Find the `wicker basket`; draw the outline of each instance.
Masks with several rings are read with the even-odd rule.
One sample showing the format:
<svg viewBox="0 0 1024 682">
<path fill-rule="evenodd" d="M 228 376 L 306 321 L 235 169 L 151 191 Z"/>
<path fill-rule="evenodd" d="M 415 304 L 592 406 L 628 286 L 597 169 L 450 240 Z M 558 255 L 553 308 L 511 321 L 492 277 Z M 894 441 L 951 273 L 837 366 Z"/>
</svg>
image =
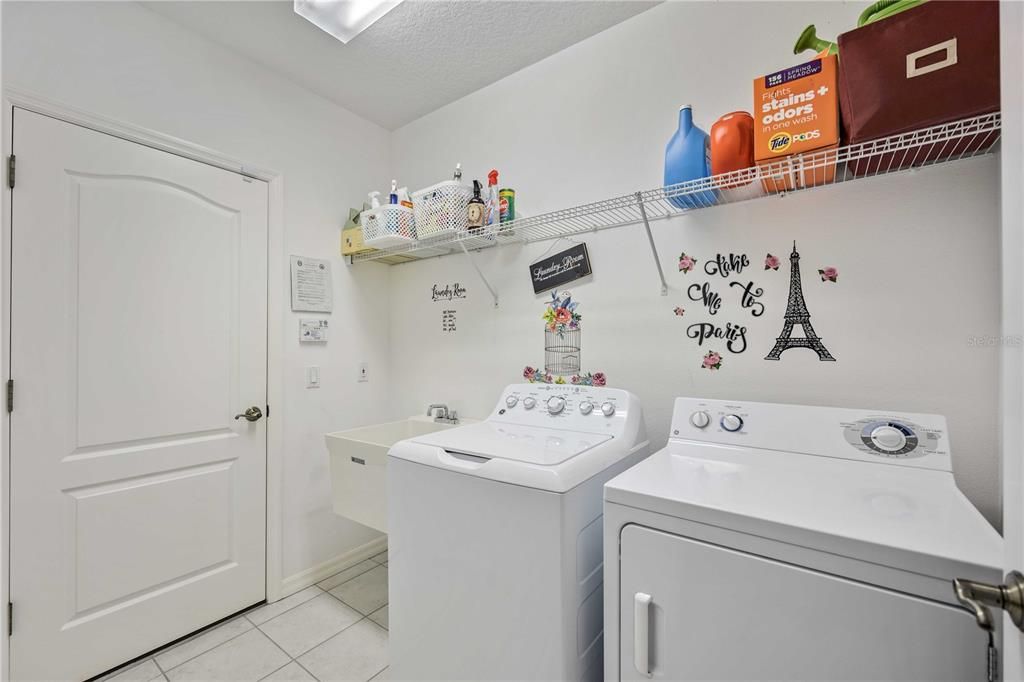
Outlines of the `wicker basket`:
<svg viewBox="0 0 1024 682">
<path fill-rule="evenodd" d="M 561 333 L 545 328 L 545 372 L 557 376 L 578 375 L 581 367 L 580 358 L 580 344 L 581 332 L 580 328 L 563 330 Z"/>
</svg>

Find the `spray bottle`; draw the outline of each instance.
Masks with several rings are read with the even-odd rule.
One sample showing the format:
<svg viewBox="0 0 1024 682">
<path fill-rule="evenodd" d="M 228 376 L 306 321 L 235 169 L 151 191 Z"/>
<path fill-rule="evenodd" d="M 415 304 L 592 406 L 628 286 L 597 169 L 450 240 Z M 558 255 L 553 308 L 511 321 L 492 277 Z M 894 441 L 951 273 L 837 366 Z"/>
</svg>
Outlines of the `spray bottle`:
<svg viewBox="0 0 1024 682">
<path fill-rule="evenodd" d="M 389 194 L 389 204 L 393 205 L 397 205 L 398 203 L 397 184 L 396 180 L 393 179 L 391 183 L 391 190 Z"/>
<path fill-rule="evenodd" d="M 379 198 L 380 192 L 378 191 L 369 192 L 370 206 L 371 209 L 380 208 L 380 203 Z"/>
<path fill-rule="evenodd" d="M 500 208 L 498 190 L 498 170 L 491 170 L 488 175 L 488 186 L 486 202 L 486 212 L 485 225 L 489 227 L 498 225 L 500 220 Z"/>
</svg>

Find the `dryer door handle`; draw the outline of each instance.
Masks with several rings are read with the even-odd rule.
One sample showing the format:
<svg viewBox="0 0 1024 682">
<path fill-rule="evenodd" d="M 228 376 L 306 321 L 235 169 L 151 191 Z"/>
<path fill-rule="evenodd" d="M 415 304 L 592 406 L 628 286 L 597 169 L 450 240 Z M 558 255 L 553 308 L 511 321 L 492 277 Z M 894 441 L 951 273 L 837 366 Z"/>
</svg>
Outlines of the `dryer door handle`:
<svg viewBox="0 0 1024 682">
<path fill-rule="evenodd" d="M 638 591 L 634 596 L 634 665 L 637 671 L 647 677 L 651 677 L 649 649 L 650 614 L 650 607 L 652 600 L 651 595 Z"/>
</svg>

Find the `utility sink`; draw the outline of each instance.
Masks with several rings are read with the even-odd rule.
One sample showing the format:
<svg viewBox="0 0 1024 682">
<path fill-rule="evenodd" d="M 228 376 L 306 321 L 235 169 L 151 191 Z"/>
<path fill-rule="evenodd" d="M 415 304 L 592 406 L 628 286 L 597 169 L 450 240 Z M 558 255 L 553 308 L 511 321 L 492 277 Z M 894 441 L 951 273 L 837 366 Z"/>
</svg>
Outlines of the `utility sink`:
<svg viewBox="0 0 1024 682">
<path fill-rule="evenodd" d="M 335 513 L 385 533 L 387 532 L 387 510 L 386 471 L 388 450 L 397 442 L 417 436 L 448 429 L 477 421 L 460 419 L 458 424 L 435 422 L 432 417 L 416 416 L 402 420 L 325 434 L 325 438 L 330 458 L 333 507 Z"/>
</svg>

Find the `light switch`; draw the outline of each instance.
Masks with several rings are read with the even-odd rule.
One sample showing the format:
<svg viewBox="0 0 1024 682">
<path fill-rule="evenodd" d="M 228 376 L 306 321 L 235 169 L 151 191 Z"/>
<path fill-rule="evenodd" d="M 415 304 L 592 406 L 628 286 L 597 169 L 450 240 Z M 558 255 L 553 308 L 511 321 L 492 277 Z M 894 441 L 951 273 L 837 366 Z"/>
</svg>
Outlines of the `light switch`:
<svg viewBox="0 0 1024 682">
<path fill-rule="evenodd" d="M 320 388 L 320 375 L 318 366 L 310 366 L 306 368 L 306 388 Z"/>
</svg>

